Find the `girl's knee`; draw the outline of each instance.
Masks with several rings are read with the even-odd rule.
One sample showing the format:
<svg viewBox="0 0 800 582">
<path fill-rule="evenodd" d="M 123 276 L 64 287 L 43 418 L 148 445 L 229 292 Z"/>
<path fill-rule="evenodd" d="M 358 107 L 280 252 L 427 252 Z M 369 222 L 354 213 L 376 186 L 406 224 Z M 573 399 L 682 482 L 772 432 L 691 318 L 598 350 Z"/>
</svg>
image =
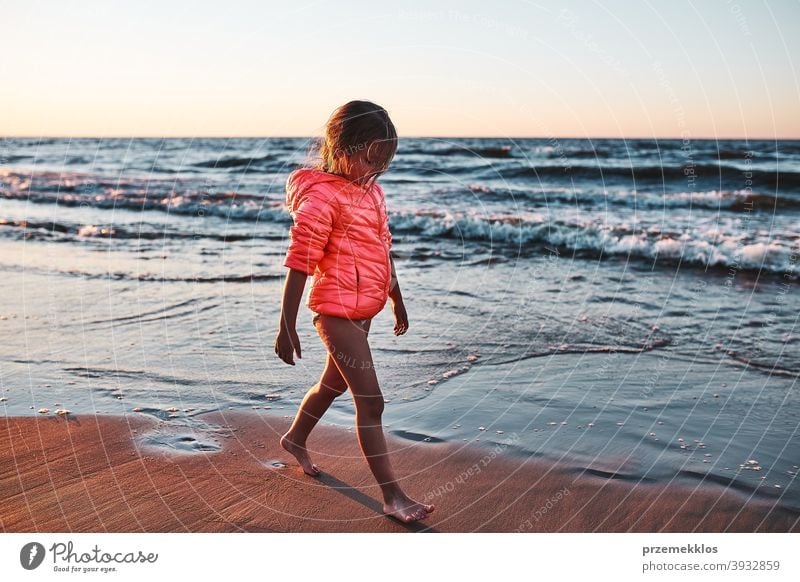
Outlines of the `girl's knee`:
<svg viewBox="0 0 800 582">
<path fill-rule="evenodd" d="M 355 404 L 359 415 L 374 419 L 380 419 L 383 413 L 385 406 L 384 400 L 382 395 L 376 396 L 361 396 L 355 398 Z"/>
</svg>

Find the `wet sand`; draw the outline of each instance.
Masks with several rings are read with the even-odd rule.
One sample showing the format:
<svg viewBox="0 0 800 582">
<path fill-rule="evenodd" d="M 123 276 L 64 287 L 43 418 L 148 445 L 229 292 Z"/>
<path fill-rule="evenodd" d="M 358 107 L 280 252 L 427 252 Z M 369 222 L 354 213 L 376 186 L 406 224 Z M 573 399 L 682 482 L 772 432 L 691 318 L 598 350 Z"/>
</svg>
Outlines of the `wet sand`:
<svg viewBox="0 0 800 582">
<path fill-rule="evenodd" d="M 314 459 L 324 473 L 318 479 L 304 475 L 292 457 L 279 448 L 278 438 L 287 428 L 291 419 L 265 413 L 228 411 L 201 415 L 216 430 L 192 436 L 190 429 L 135 412 L 127 416 L 4 417 L 0 423 L 0 491 L 3 501 L 0 523 L 3 532 L 390 532 L 419 531 L 470 532 L 800 532 L 800 513 L 714 484 L 657 483 L 612 479 L 575 471 L 542 459 L 522 459 L 495 448 L 388 438 L 396 471 L 409 495 L 435 503 L 436 511 L 424 522 L 407 525 L 381 515 L 381 497 L 360 451 L 354 431 L 321 424 L 308 442 Z"/>
</svg>

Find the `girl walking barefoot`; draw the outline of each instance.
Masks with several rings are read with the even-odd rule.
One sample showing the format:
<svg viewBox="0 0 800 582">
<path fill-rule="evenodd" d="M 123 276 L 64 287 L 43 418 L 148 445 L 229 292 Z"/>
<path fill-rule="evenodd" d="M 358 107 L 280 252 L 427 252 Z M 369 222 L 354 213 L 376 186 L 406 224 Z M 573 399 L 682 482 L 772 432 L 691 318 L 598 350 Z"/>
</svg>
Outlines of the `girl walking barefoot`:
<svg viewBox="0 0 800 582">
<path fill-rule="evenodd" d="M 296 319 L 307 277 L 313 276 L 307 305 L 314 313 L 312 320 L 327 351 L 327 360 L 321 379 L 306 394 L 290 429 L 281 439 L 281 445 L 296 458 L 305 473 L 315 477 L 320 471 L 308 456 L 306 438 L 336 397 L 350 389 L 355 403 L 358 440 L 369 467 L 382 490 L 385 513 L 406 522 L 424 519 L 435 507 L 416 502 L 403 492 L 394 474 L 388 454 L 381 421 L 385 403 L 375 372 L 368 341 L 370 323 L 390 298 L 395 321 L 394 334 L 401 335 L 408 330 L 408 320 L 390 251 L 392 241 L 383 191 L 375 180 L 388 169 L 397 149 L 397 135 L 387 111 L 368 101 L 352 101 L 336 109 L 327 124 L 324 138 L 320 144 L 320 162 L 317 168 L 303 168 L 293 172 L 287 182 L 287 204 L 294 221 L 284 265 L 289 268 L 284 287 L 278 334 L 275 343 L 276 354 L 286 363 L 294 365 L 293 355 L 302 356 L 296 328 Z"/>
</svg>

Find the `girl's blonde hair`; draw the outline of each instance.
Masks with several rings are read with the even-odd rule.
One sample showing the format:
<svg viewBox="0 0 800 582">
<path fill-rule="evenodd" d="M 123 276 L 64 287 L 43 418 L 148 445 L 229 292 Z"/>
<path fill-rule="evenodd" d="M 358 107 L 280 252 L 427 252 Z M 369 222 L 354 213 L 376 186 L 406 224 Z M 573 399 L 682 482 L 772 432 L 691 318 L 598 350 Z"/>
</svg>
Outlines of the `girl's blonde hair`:
<svg viewBox="0 0 800 582">
<path fill-rule="evenodd" d="M 319 154 L 319 160 L 315 167 L 325 172 L 341 175 L 348 173 L 353 155 L 363 151 L 366 155 L 366 159 L 378 169 L 369 176 L 366 186 L 371 186 L 378 177 L 387 170 L 397 150 L 398 140 L 394 125 L 385 109 L 369 101 L 353 100 L 337 108 L 327 122 L 324 136 L 315 144 Z"/>
</svg>

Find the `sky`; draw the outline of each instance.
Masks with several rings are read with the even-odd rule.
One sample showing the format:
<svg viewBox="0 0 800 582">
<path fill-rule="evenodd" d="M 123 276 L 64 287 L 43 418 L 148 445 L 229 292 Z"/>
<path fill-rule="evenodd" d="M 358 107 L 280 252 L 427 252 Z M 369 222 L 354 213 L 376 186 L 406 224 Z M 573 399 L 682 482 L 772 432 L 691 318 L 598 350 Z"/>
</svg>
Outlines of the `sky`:
<svg viewBox="0 0 800 582">
<path fill-rule="evenodd" d="M 401 136 L 772 138 L 800 138 L 800 3 L 795 0 L 615 1 L 344 1 L 83 1 L 0 0 L 0 55 L 0 136 L 318 136 L 332 110 L 351 99 L 369 99 L 387 108 Z"/>
</svg>

